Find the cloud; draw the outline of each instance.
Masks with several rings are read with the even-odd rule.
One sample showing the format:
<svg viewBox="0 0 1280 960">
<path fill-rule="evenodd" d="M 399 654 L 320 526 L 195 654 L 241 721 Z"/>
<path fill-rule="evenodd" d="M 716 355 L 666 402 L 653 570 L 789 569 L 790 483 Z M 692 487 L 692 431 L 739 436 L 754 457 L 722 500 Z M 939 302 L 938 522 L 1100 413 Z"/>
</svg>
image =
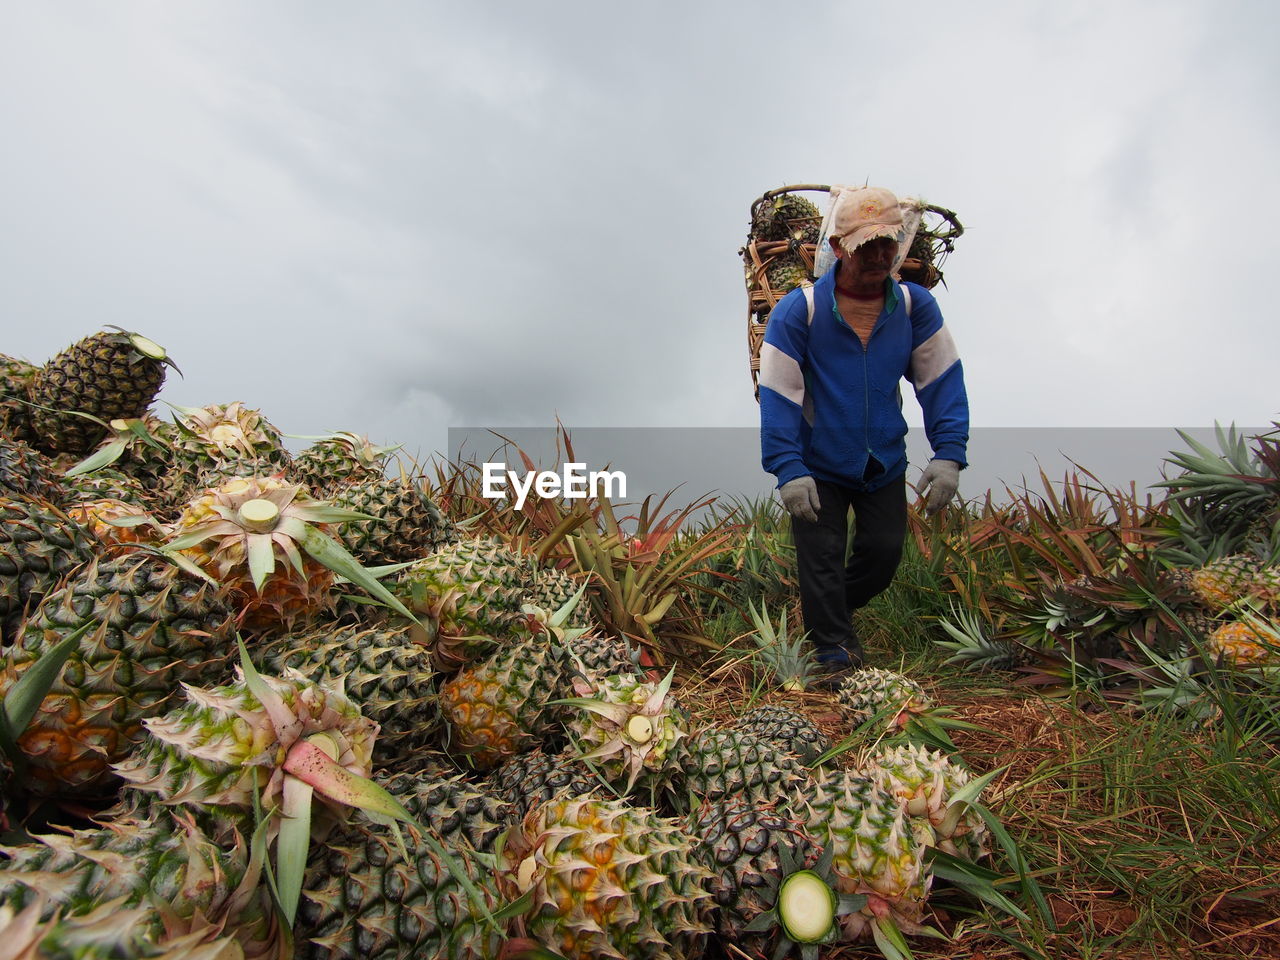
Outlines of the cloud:
<svg viewBox="0 0 1280 960">
<path fill-rule="evenodd" d="M 0 122 L 17 148 L 0 157 L 0 200 L 9 227 L 0 242 L 0 308 L 7 318 L 5 351 L 40 360 L 106 322 L 141 330 L 166 345 L 187 374 L 164 394 L 182 404 L 245 399 L 294 434 L 353 428 L 383 440 L 442 450 L 449 425 L 704 425 L 751 426 L 756 415 L 746 363 L 745 298 L 738 255 L 753 198 L 783 183 L 870 180 L 955 208 L 966 226 L 939 294 L 964 356 L 975 420 L 991 426 L 1261 422 L 1274 414 L 1270 370 L 1280 342 L 1261 283 L 1271 270 L 1276 66 L 1267 43 L 1277 14 L 1251 5 L 1001 3 L 974 10 L 954 5 L 801 4 L 782 16 L 774 5 L 753 2 L 644 6 L 217 4 L 18 8 L 0 47 Z"/>
</svg>

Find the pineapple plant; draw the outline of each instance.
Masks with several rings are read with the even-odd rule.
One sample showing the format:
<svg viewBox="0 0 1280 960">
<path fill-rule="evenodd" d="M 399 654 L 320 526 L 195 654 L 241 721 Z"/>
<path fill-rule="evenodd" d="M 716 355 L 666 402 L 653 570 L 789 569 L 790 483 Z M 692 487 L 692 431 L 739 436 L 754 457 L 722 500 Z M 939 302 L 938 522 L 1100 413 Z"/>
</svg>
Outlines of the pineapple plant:
<svg viewBox="0 0 1280 960">
<path fill-rule="evenodd" d="M 506 837 L 498 852 L 497 877 L 500 891 L 509 900 L 529 893 L 532 907 L 515 921 L 517 933 L 532 938 L 568 960 L 674 960 L 699 955 L 711 928 L 708 921 L 712 903 L 705 886 L 712 872 L 691 858 L 692 839 L 677 820 L 660 817 L 646 808 L 630 807 L 617 800 L 557 798 L 534 808 Z"/>
<path fill-rule="evenodd" d="M 680 756 L 678 745 L 688 735 L 689 715 L 669 693 L 674 669 L 659 683 L 642 681 L 632 674 L 624 674 L 601 678 L 594 685 L 581 679 L 575 680 L 574 689 L 580 696 L 562 702 L 582 712 L 567 724 L 568 735 L 579 760 L 595 762 L 604 778 L 614 783 L 626 777 L 623 793 L 630 793 L 643 773 L 655 784 L 665 780 L 668 773 L 677 768 Z"/>
<path fill-rule="evenodd" d="M 791 637 L 787 627 L 787 613 L 784 608 L 776 628 L 763 601 L 758 608 L 753 604 L 747 605 L 755 630 L 751 635 L 756 647 L 753 653 L 753 661 L 761 678 L 791 692 L 799 692 L 806 689 L 814 670 L 814 652 L 803 636 Z"/>
<path fill-rule="evenodd" d="M 142 720 L 163 713 L 174 699 L 180 682 L 202 680 L 229 668 L 233 614 L 220 590 L 154 554 L 119 548 L 104 551 L 48 595 L 30 617 L 0 669 L 0 696 L 9 690 L 46 653 L 83 626 L 89 626 L 18 744 L 29 761 L 28 785 L 40 792 L 86 793 L 102 789 L 110 779 L 110 763 L 122 759 L 142 735 Z"/>
<path fill-rule="evenodd" d="M 111 332 L 99 332 L 81 340 L 48 361 L 30 378 L 31 422 L 37 445 L 48 453 L 87 454 L 106 434 L 108 420 L 141 417 L 156 397 L 164 381 L 166 366 L 174 366 L 162 347 L 139 334 L 111 327 Z"/>
<path fill-rule="evenodd" d="M 810 764 L 832 747 L 830 739 L 818 729 L 814 723 L 797 711 L 783 705 L 768 705 L 755 708 L 739 717 L 729 729 L 744 731 L 772 744 L 781 751 L 796 756 L 802 763 Z"/>
<path fill-rule="evenodd" d="M 331 496 L 344 486 L 382 479 L 389 455 L 399 446 L 375 446 L 366 437 L 350 432 L 337 432 L 317 439 L 294 458 L 291 477 L 321 496 Z"/>
</svg>

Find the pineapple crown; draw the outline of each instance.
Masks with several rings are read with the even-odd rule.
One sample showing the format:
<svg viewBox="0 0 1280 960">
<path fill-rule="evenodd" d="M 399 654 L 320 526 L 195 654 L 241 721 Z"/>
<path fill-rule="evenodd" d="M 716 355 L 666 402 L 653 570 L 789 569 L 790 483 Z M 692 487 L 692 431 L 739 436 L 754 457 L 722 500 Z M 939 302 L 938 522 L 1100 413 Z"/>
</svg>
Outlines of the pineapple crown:
<svg viewBox="0 0 1280 960">
<path fill-rule="evenodd" d="M 580 677 L 574 679 L 574 689 L 581 696 L 552 702 L 578 708 L 593 716 L 594 720 L 585 719 L 574 725 L 574 730 L 586 744 L 602 741 L 599 746 L 580 756 L 581 761 L 620 757 L 627 773 L 626 792 L 630 791 L 645 767 L 660 766 L 681 739 L 687 736 L 687 721 L 678 705 L 667 700 L 674 674 L 674 667 L 660 683 L 641 682 L 634 675 L 624 674 L 601 678 L 595 686 Z"/>
<path fill-rule="evenodd" d="M 373 820 L 392 826 L 403 858 L 409 858 L 395 821 L 409 822 L 425 833 L 399 801 L 368 777 L 378 725 L 362 716 L 337 684 L 319 684 L 290 669 L 281 679 L 259 675 L 240 640 L 241 661 L 234 684 L 208 691 L 186 686 L 190 704 L 169 717 L 144 721 L 152 740 L 130 760 L 116 766 L 116 772 L 136 788 L 157 792 L 165 803 L 193 802 L 253 809 L 265 837 L 276 839 L 278 902 L 286 920 L 292 925 L 300 897 L 311 833 L 312 804 L 316 794 L 326 806 L 340 813 L 356 806 Z"/>
<path fill-rule="evenodd" d="M 212 551 L 196 551 L 196 556 L 206 560 L 223 574 L 246 563 L 255 589 L 261 594 L 265 581 L 275 572 L 277 550 L 282 553 L 293 572 L 304 581 L 307 576 L 300 551 L 304 551 L 322 566 L 356 584 L 406 618 L 417 623 L 412 613 L 344 548 L 315 525 L 374 519 L 368 515 L 312 500 L 299 485 L 272 478 L 233 478 L 188 504 L 175 527 L 186 531 L 168 542 L 167 549 L 171 554 L 194 550 L 212 538 L 218 542 Z"/>
<path fill-rule="evenodd" d="M 373 445 L 367 436 L 348 431 L 341 431 L 317 437 L 302 437 L 298 438 L 314 441 L 309 449 L 315 452 L 330 450 L 336 451 L 366 467 L 373 467 L 379 464 L 388 456 L 401 448 L 402 444 L 383 446 Z"/>
<path fill-rule="evenodd" d="M 106 343 L 132 350 L 136 355 L 135 360 L 139 362 L 148 361 L 171 367 L 181 375 L 180 370 L 161 345 L 138 333 L 126 330 L 118 326 L 107 324 L 105 327 L 113 333 L 97 333 L 86 339 L 91 341 L 95 340 L 100 343 Z"/>
<path fill-rule="evenodd" d="M 175 422 L 179 432 L 179 441 L 184 447 L 206 451 L 223 459 L 253 458 L 280 446 L 280 433 L 258 410 L 247 408 L 240 400 L 227 404 L 214 404 L 199 408 L 171 405 L 176 412 Z"/>
<path fill-rule="evenodd" d="M 210 690 L 184 685 L 188 704 L 163 717 L 143 721 L 151 740 L 132 758 L 116 765 L 116 772 L 136 789 L 157 793 L 164 803 L 196 803 L 251 809 L 255 790 L 267 806 L 280 802 L 289 760 L 296 745 L 313 737 L 340 767 L 359 777 L 368 777 L 378 724 L 364 718 L 342 690 L 341 682 L 315 683 L 296 670 L 286 669 L 282 677 L 261 677 L 257 690 L 252 689 L 241 666 L 236 668 L 237 682 Z"/>
</svg>

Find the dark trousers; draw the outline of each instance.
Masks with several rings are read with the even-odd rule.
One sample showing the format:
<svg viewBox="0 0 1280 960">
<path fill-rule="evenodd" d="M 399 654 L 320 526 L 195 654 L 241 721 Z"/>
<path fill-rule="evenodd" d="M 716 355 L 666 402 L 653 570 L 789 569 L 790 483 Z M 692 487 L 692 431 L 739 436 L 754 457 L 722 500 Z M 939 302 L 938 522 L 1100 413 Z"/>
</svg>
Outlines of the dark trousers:
<svg viewBox="0 0 1280 960">
<path fill-rule="evenodd" d="M 792 529 L 796 549 L 803 620 L 810 641 L 821 651 L 824 647 L 843 646 L 859 657 L 862 649 L 852 627 L 851 614 L 889 586 L 901 560 L 906 530 L 907 508 L 904 474 L 871 493 L 816 480 L 820 506 L 817 523 L 792 518 Z M 850 506 L 854 511 L 855 534 L 847 566 L 845 560 Z"/>
</svg>

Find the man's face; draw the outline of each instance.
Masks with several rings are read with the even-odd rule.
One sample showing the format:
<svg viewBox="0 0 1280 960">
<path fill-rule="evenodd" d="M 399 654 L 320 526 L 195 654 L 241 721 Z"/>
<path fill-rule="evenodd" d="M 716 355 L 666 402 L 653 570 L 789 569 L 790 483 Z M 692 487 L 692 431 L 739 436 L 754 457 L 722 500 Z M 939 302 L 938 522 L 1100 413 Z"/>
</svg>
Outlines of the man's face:
<svg viewBox="0 0 1280 960">
<path fill-rule="evenodd" d="M 845 282 L 851 285 L 866 286 L 883 283 L 892 268 L 898 249 L 897 241 L 889 237 L 881 237 L 862 244 L 851 254 L 837 245 L 837 253 L 844 266 L 842 273 L 847 272 L 849 276 Z"/>
</svg>

